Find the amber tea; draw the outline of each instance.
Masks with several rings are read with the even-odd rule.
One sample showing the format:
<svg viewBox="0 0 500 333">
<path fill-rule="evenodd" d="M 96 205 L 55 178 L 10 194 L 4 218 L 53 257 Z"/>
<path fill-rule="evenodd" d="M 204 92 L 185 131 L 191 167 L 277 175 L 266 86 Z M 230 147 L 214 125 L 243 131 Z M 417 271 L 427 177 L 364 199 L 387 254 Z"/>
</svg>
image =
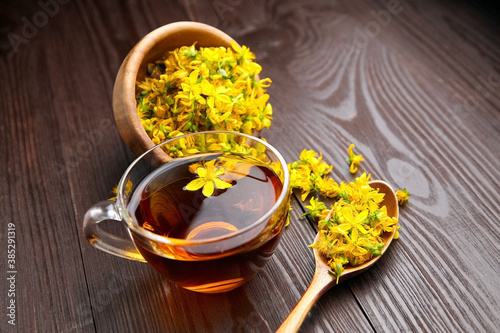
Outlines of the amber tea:
<svg viewBox="0 0 500 333">
<path fill-rule="evenodd" d="M 140 156 L 129 165 L 118 183 L 116 200 L 100 201 L 89 208 L 83 219 L 83 233 L 90 244 L 100 250 L 127 259 L 146 262 L 168 279 L 182 287 L 199 292 L 212 293 L 230 291 L 251 279 L 265 264 L 273 254 L 288 216 L 290 197 L 290 177 L 286 162 L 279 152 L 267 142 L 245 134 L 225 131 L 207 131 L 179 136 L 161 143 Z M 131 237 L 121 237 L 100 227 L 100 223 L 110 220 L 121 221 Z"/>
<path fill-rule="evenodd" d="M 170 239 L 169 243 L 148 243 L 138 237 L 133 237 L 136 245 L 142 255 L 155 269 L 175 283 L 190 290 L 205 292 L 219 292 L 232 289 L 243 284 L 257 273 L 269 258 L 277 245 L 281 229 L 288 214 L 282 214 L 280 223 L 254 223 L 264 217 L 274 206 L 283 190 L 282 182 L 273 170 L 264 164 L 252 159 L 236 156 L 224 156 L 220 154 L 209 154 L 203 156 L 199 155 L 176 160 L 162 165 L 150 174 L 137 186 L 128 205 L 130 214 L 142 228 Z M 264 232 L 265 228 L 275 227 L 272 232 Z M 254 228 L 251 232 L 239 232 Z M 265 217 L 271 219 L 272 215 Z"/>
</svg>

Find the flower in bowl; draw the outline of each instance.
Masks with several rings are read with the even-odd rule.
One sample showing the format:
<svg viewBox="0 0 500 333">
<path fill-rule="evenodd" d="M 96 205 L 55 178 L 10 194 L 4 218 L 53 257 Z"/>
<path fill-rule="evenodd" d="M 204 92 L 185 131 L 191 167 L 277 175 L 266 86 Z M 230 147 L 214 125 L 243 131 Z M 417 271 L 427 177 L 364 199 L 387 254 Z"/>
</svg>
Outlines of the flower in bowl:
<svg viewBox="0 0 500 333">
<path fill-rule="evenodd" d="M 247 47 L 238 45 L 233 39 L 220 30 L 202 23 L 190 22 L 176 22 L 159 28 L 146 35 L 130 52 L 123 62 L 116 79 L 113 96 L 113 106 L 116 124 L 125 142 L 134 153 L 139 154 L 170 138 L 189 133 L 208 130 L 226 130 L 251 134 L 259 133 L 262 129 L 270 126 L 272 117 L 272 106 L 268 103 L 269 95 L 264 92 L 272 80 L 258 78 L 262 67 L 254 61 L 254 55 Z"/>
</svg>

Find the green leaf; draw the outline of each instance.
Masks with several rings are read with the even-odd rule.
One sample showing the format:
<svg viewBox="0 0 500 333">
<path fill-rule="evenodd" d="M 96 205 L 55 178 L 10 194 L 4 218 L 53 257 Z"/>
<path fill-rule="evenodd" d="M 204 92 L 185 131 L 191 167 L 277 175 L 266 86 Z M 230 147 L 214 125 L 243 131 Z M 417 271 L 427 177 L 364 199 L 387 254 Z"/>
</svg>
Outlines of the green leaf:
<svg viewBox="0 0 500 333">
<path fill-rule="evenodd" d="M 225 69 L 224 68 L 220 68 L 217 73 L 223 76 L 224 79 L 227 79 L 228 77 L 228 75 Z"/>
</svg>

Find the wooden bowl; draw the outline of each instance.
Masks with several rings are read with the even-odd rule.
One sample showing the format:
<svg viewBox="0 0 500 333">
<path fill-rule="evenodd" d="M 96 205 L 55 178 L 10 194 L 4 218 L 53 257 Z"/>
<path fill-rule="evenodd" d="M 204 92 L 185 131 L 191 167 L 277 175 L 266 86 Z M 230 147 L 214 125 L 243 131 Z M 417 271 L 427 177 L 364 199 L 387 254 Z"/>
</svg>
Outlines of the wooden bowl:
<svg viewBox="0 0 500 333">
<path fill-rule="evenodd" d="M 128 147 L 137 155 L 141 154 L 155 146 L 142 126 L 136 108 L 136 82 L 144 80 L 148 64 L 154 62 L 159 59 L 167 52 L 183 46 L 189 46 L 196 42 L 197 47 L 215 47 L 219 46 L 230 47 L 232 38 L 223 32 L 211 26 L 202 23 L 192 22 L 176 22 L 161 27 L 151 32 L 141 39 L 129 53 L 121 65 L 116 78 L 113 94 L 113 108 L 115 121 L 121 136 Z"/>
</svg>

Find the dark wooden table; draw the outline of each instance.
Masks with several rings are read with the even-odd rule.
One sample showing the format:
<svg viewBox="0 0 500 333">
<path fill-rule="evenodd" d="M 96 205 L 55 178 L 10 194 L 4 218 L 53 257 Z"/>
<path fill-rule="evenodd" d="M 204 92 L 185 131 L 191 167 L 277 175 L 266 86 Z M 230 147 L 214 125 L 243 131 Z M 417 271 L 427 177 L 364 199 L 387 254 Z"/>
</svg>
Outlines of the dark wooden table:
<svg viewBox="0 0 500 333">
<path fill-rule="evenodd" d="M 82 216 L 91 205 L 107 197 L 134 156 L 119 137 L 112 114 L 112 90 L 117 69 L 130 49 L 148 32 L 170 22 L 186 20 L 199 21 L 218 27 L 255 52 L 265 76 L 274 80 L 269 90 L 275 115 L 271 128 L 261 134 L 291 162 L 305 149 L 319 150 L 334 168 L 331 175 L 338 181 L 353 179 L 346 164 L 347 148 L 353 142 L 366 159 L 357 175 L 365 171 L 411 193 L 410 203 L 401 209 L 401 237 L 371 270 L 328 291 L 314 307 L 304 323 L 303 332 L 500 332 L 500 93 L 500 17 L 497 5 L 487 2 L 431 0 L 415 1 L 254 1 L 232 0 L 198 1 L 97 1 L 59 0 L 23 1 L 11 0 L 0 4 L 0 133 L 1 179 L 0 184 L 1 332 L 274 332 L 304 292 L 314 272 L 313 254 L 309 247 L 315 235 L 314 222 L 300 217 L 306 203 L 293 196 L 291 221 L 274 256 L 257 277 L 243 287 L 225 294 L 203 295 L 176 288 L 145 264 L 120 259 L 92 248 L 82 236 Z"/>
</svg>

